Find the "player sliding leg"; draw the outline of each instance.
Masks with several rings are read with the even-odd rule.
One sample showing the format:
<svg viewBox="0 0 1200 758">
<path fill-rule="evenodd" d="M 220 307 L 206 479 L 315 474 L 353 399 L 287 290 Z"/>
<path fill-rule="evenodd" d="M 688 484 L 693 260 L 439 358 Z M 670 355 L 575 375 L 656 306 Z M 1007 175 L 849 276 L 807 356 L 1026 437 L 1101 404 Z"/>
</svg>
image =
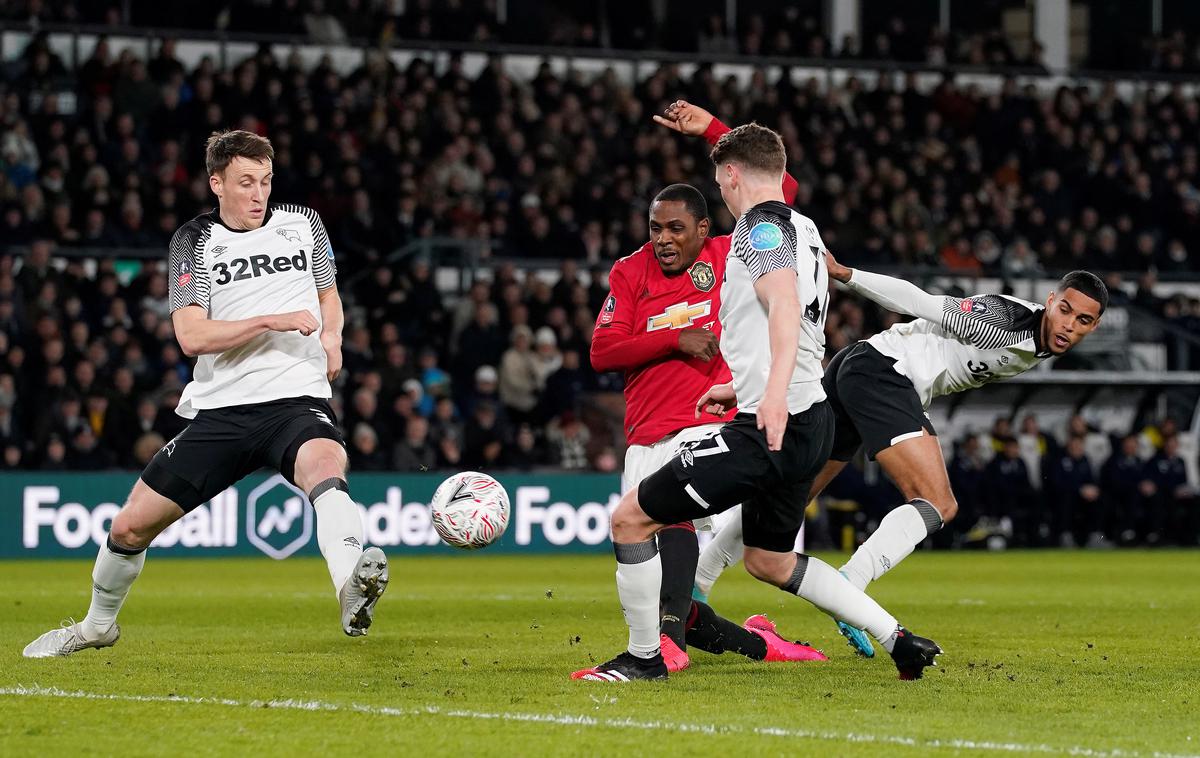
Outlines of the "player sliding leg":
<svg viewBox="0 0 1200 758">
<path fill-rule="evenodd" d="M 377 546 L 363 550 L 364 533 L 360 510 L 350 497 L 345 475 L 347 460 L 344 448 L 332 439 L 318 438 L 309 440 L 300 445 L 295 464 L 295 483 L 307 492 L 316 513 L 318 545 L 325 559 L 341 609 L 342 630 L 349 636 L 365 635 L 373 620 L 374 609 L 389 581 L 388 563 L 384 554 Z"/>
</svg>

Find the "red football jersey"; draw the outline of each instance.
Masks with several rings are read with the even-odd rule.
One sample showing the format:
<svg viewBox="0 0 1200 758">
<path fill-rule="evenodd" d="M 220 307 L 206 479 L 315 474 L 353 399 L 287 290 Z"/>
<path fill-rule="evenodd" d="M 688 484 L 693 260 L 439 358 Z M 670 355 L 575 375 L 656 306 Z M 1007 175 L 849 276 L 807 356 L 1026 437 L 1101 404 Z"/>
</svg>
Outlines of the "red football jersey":
<svg viewBox="0 0 1200 758">
<path fill-rule="evenodd" d="M 719 337 L 720 288 L 730 247 L 730 236 L 707 238 L 696 261 L 678 276 L 669 277 L 663 274 L 650 243 L 614 264 L 610 274 L 610 293 L 598 317 L 591 350 L 592 364 L 597 371 L 623 370 L 625 374 L 625 433 L 629 444 L 647 445 L 685 428 L 718 421 L 717 417 L 707 414 L 696 420 L 694 407 L 701 395 L 713 385 L 731 381 L 731 373 L 720 355 L 706 362 L 678 351 L 680 330 L 693 327 L 709 329 Z M 733 410 L 721 420 L 732 418 Z"/>
</svg>

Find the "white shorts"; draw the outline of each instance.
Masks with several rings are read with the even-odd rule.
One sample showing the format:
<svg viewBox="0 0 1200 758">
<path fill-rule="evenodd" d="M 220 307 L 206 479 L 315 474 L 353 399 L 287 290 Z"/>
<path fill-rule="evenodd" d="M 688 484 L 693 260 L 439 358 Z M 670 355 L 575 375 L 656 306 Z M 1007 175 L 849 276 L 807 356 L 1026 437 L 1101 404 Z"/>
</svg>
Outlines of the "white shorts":
<svg viewBox="0 0 1200 758">
<path fill-rule="evenodd" d="M 723 423 L 717 422 L 686 428 L 649 445 L 631 445 L 627 448 L 622 479 L 622 494 L 637 486 L 643 479 L 656 471 L 675 457 L 684 444 L 700 440 L 716 434 L 722 427 Z M 693 522 L 698 530 L 713 530 L 712 519 L 704 518 Z"/>
</svg>

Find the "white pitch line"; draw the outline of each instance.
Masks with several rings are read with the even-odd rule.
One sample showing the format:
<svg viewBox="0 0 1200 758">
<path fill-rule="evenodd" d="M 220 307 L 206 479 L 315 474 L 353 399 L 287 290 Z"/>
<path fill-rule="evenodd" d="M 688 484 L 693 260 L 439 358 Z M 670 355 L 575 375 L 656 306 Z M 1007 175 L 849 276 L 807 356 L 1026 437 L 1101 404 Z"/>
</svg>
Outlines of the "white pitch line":
<svg viewBox="0 0 1200 758">
<path fill-rule="evenodd" d="M 69 691 L 54 687 L 16 685 L 0 689 L 0 696 L 19 697 L 36 697 L 148 703 L 171 703 L 197 705 L 214 705 L 238 708 L 275 708 L 285 710 L 339 712 L 355 712 L 370 715 L 396 717 L 424 716 L 592 727 L 599 727 L 709 734 L 751 734 L 777 737 L 894 745 L 926 749 L 947 749 L 1077 756 L 1088 758 L 1200 758 L 1200 755 L 1090 748 L 1079 746 L 1061 747 L 1044 744 L 1011 743 L 960 739 L 929 739 L 850 732 L 845 733 L 777 727 L 751 727 L 659 721 L 644 721 L 627 718 L 604 718 L 582 715 L 471 711 L 436 707 L 408 708 L 354 704 L 346 705 L 315 700 L 240 700 L 216 697 L 133 695 Z"/>
</svg>

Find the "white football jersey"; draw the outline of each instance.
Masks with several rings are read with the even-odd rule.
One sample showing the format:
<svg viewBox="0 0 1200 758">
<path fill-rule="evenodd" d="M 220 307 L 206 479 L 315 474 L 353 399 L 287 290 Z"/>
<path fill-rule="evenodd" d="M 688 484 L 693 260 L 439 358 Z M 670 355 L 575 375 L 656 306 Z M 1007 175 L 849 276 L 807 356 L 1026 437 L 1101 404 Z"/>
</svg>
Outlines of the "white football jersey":
<svg viewBox="0 0 1200 758">
<path fill-rule="evenodd" d="M 1018 375 L 1033 368 L 1051 355 L 1040 342 L 1044 306 L 1005 295 L 978 295 L 966 298 L 932 295 L 906 281 L 854 269 L 849 287 L 895 312 L 920 317 L 914 321 L 894 326 L 869 338 L 867 342 L 881 353 L 895 359 L 895 370 L 911 380 L 926 410 L 934 398 L 978 387 L 990 382 Z"/>
<path fill-rule="evenodd" d="M 307 309 L 322 322 L 317 292 L 335 285 L 334 255 L 320 217 L 310 208 L 287 204 L 269 206 L 262 226 L 253 230 L 232 230 L 222 223 L 216 211 L 199 216 L 181 227 L 171 240 L 169 277 L 171 311 L 194 304 L 205 308 L 209 319 L 230 321 Z M 176 413 L 191 419 L 201 410 L 305 396 L 328 398 L 333 394 L 326 377 L 327 361 L 317 330 L 307 337 L 297 332 L 268 331 L 239 347 L 217 354 L 198 356 L 192 381 L 185 387 Z"/>
<path fill-rule="evenodd" d="M 754 206 L 740 218 L 734 230 L 721 295 L 720 319 L 722 327 L 720 350 L 732 373 L 739 411 L 754 413 L 764 397 L 771 364 L 771 353 L 767 310 L 756 294 L 753 284 L 763 275 L 779 268 L 790 268 L 796 271 L 796 286 L 802 310 L 802 316 L 795 364 L 787 391 L 789 413 L 799 413 L 826 398 L 822 385 L 822 361 L 825 351 L 824 330 L 828 300 L 828 276 L 823 254 L 825 247 L 812 220 L 800 214 L 781 202 L 772 201 Z"/>
</svg>

